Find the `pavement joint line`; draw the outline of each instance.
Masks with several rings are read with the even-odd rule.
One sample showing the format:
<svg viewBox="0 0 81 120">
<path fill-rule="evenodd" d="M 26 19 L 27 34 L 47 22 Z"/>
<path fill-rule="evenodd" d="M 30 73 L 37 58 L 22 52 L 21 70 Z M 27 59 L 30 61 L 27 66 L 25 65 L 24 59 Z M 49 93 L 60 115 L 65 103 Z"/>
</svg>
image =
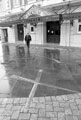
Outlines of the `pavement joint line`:
<svg viewBox="0 0 81 120">
<path fill-rule="evenodd" d="M 17 82 L 16 80 L 13 86 L 10 91 L 10 96 L 12 92 L 12 91 L 14 88 Z"/>
<path fill-rule="evenodd" d="M 37 83 L 34 83 L 33 87 L 29 95 L 27 104 L 25 105 L 24 109 L 24 111 L 26 107 L 26 113 L 28 111 L 31 103 L 36 91 L 38 86 L 38 82 L 40 81 L 42 74 L 43 70 L 39 70 L 37 74 L 37 75 L 36 79 L 35 79 Z"/>
<path fill-rule="evenodd" d="M 35 80 L 36 81 L 29 79 L 19 76 L 16 75 L 12 75 L 11 78 L 13 78 L 18 79 L 22 81 L 22 80 L 28 82 L 40 85 L 52 88 L 54 89 L 58 89 L 70 92 L 75 93 L 80 93 L 77 91 L 71 90 L 66 88 L 60 87 L 53 85 L 52 85 L 45 83 L 41 83 Z"/>
<path fill-rule="evenodd" d="M 79 93 L 80 92 L 69 89 L 60 87 L 53 85 L 49 85 L 45 83 L 40 83 L 40 85 L 46 86 L 51 88 L 58 89 L 66 91 L 75 93 Z"/>
</svg>

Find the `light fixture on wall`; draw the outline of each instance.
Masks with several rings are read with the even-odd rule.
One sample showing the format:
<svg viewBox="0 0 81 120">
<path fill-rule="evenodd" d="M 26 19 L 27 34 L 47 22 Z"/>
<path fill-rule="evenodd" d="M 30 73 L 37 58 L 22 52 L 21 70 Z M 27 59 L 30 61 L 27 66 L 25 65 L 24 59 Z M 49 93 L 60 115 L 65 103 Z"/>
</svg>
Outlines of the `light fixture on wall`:
<svg viewBox="0 0 81 120">
<path fill-rule="evenodd" d="M 32 26 L 37 27 L 37 23 L 30 23 L 30 25 L 34 25 Z"/>
<path fill-rule="evenodd" d="M 59 14 L 59 23 L 62 24 L 63 22 L 63 15 L 61 14 Z"/>
<path fill-rule="evenodd" d="M 27 28 L 27 24 L 24 24 L 24 27 Z"/>
<path fill-rule="evenodd" d="M 12 28 L 12 25 L 8 26 L 11 28 Z"/>
</svg>

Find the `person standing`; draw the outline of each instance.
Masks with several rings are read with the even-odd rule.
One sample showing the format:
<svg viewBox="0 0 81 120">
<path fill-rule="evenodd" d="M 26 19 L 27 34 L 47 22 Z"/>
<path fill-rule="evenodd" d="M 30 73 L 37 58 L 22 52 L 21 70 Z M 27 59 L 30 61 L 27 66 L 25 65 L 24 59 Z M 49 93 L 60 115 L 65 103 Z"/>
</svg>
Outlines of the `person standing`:
<svg viewBox="0 0 81 120">
<path fill-rule="evenodd" d="M 30 46 L 31 36 L 28 32 L 25 37 L 25 41 L 29 52 L 29 50 Z"/>
</svg>

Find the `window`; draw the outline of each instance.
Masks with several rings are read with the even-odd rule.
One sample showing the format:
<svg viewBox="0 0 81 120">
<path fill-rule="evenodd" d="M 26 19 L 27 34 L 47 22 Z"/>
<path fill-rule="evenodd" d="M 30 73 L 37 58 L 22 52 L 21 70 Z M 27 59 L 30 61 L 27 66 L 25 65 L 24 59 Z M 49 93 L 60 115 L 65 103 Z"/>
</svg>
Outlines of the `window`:
<svg viewBox="0 0 81 120">
<path fill-rule="evenodd" d="M 81 19 L 78 19 L 78 22 L 81 22 Z"/>
<path fill-rule="evenodd" d="M 34 32 L 34 26 L 31 26 L 31 32 Z"/>
<path fill-rule="evenodd" d="M 78 30 L 79 31 L 81 31 L 81 25 L 79 25 Z"/>
<path fill-rule="evenodd" d="M 78 19 L 77 30 L 78 33 L 81 33 L 81 19 Z"/>
</svg>

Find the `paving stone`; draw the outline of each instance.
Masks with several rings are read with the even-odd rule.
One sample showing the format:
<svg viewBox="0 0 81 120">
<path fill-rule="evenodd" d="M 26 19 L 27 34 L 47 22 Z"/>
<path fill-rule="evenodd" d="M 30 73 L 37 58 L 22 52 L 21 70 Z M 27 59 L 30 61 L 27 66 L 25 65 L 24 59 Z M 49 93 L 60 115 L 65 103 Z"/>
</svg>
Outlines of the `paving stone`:
<svg viewBox="0 0 81 120">
<path fill-rule="evenodd" d="M 30 113 L 20 113 L 19 116 L 19 120 L 29 120 L 30 118 Z"/>
<path fill-rule="evenodd" d="M 37 103 L 36 108 L 45 108 L 45 104 L 43 103 Z"/>
<path fill-rule="evenodd" d="M 58 118 L 57 118 L 53 117 L 55 118 L 51 118 L 48 120 L 58 120 Z"/>
<path fill-rule="evenodd" d="M 17 105 L 19 106 L 15 105 L 14 105 L 12 109 L 12 111 L 16 111 L 16 110 L 20 111 L 21 107 L 22 106 Z"/>
<path fill-rule="evenodd" d="M 74 94 L 69 94 L 71 95 L 67 95 L 68 99 L 71 100 L 69 99 L 74 99 L 76 98 L 72 95 Z"/>
<path fill-rule="evenodd" d="M 46 103 L 47 102 L 51 102 L 52 100 L 50 96 L 46 97 L 45 98 Z"/>
<path fill-rule="evenodd" d="M 54 111 L 57 112 L 61 112 L 65 111 L 64 108 L 60 107 L 54 107 Z"/>
<path fill-rule="evenodd" d="M 5 120 L 10 120 L 11 118 L 6 116 L 2 119 Z M 0 120 L 1 120 L 1 119 L 0 118 Z"/>
<path fill-rule="evenodd" d="M 8 98 L 4 98 L 2 102 L 2 105 L 6 105 L 8 100 Z M 1 106 L 1 105 L 0 104 L 0 106 Z"/>
<path fill-rule="evenodd" d="M 51 117 L 52 118 L 56 117 L 56 114 L 53 112 L 46 112 L 46 117 L 50 117 L 49 118 Z"/>
<path fill-rule="evenodd" d="M 39 102 L 44 103 L 45 103 L 45 97 L 39 97 Z"/>
<path fill-rule="evenodd" d="M 63 98 L 60 96 L 56 96 L 57 101 L 63 101 Z"/>
<path fill-rule="evenodd" d="M 76 99 L 76 103 L 79 105 L 81 105 L 81 99 Z"/>
<path fill-rule="evenodd" d="M 9 98 L 7 102 L 7 104 L 12 104 L 14 102 L 14 98 Z"/>
<path fill-rule="evenodd" d="M 51 96 L 52 101 L 57 101 L 56 97 L 55 96 Z"/>
<path fill-rule="evenodd" d="M 59 112 L 58 114 L 58 118 L 64 118 L 65 116 L 66 115 L 62 112 Z"/>
<path fill-rule="evenodd" d="M 38 116 L 37 114 L 31 114 L 30 119 L 31 120 L 37 120 Z"/>
<path fill-rule="evenodd" d="M 38 120 L 50 120 L 50 118 L 42 117 L 38 117 Z"/>
<path fill-rule="evenodd" d="M 25 104 L 27 100 L 27 98 L 20 98 L 20 102 L 18 103 L 22 104 Z"/>
<path fill-rule="evenodd" d="M 70 108 L 69 109 L 65 109 L 65 114 L 68 115 L 72 115 L 72 112 Z"/>
<path fill-rule="evenodd" d="M 0 120 L 3 120 L 4 117 L 2 116 L 0 116 Z"/>
<path fill-rule="evenodd" d="M 81 110 L 72 110 L 73 115 L 81 115 Z"/>
<path fill-rule="evenodd" d="M 36 103 L 35 102 L 31 102 L 30 107 L 36 107 Z"/>
<path fill-rule="evenodd" d="M 11 110 L 13 106 L 12 104 L 7 104 L 5 108 L 7 110 Z"/>
<path fill-rule="evenodd" d="M 66 100 L 67 102 L 68 98 L 67 95 L 63 95 L 61 96 L 65 102 Z"/>
<path fill-rule="evenodd" d="M 29 108 L 29 113 L 35 114 L 33 113 L 38 113 L 38 109 L 36 108 Z"/>
<path fill-rule="evenodd" d="M 58 103 L 61 105 L 58 106 L 66 108 L 70 107 L 70 104 L 66 102 L 62 102 Z"/>
<path fill-rule="evenodd" d="M 2 114 L 5 110 L 5 108 L 0 108 L 0 115 L 2 115 Z"/>
<path fill-rule="evenodd" d="M 3 100 L 3 98 L 0 98 L 0 104 L 2 104 Z"/>
<path fill-rule="evenodd" d="M 73 116 L 69 115 L 65 116 L 66 120 L 73 120 Z"/>
<path fill-rule="evenodd" d="M 20 112 L 24 112 L 25 106 L 22 106 L 20 110 Z"/>
<path fill-rule="evenodd" d="M 76 94 L 81 98 L 81 93 Z"/>
<path fill-rule="evenodd" d="M 78 118 L 78 120 L 81 120 L 81 115 L 77 116 Z"/>
<path fill-rule="evenodd" d="M 78 109 L 81 110 L 81 105 L 77 105 Z"/>
<path fill-rule="evenodd" d="M 10 111 L 6 110 L 1 114 L 4 116 L 11 116 L 12 115 L 12 111 L 8 110 Z"/>
<path fill-rule="evenodd" d="M 72 99 L 68 101 L 69 105 L 71 103 L 75 103 L 75 101 L 76 100 Z"/>
<path fill-rule="evenodd" d="M 58 120 L 67 120 L 64 118 L 58 118 Z"/>
<path fill-rule="evenodd" d="M 39 113 L 38 116 L 41 117 L 45 117 L 46 115 L 45 111 L 46 113 L 45 109 L 39 109 Z"/>
<path fill-rule="evenodd" d="M 73 120 L 78 120 L 78 117 L 77 116 L 73 116 Z"/>
<path fill-rule="evenodd" d="M 14 119 L 18 119 L 19 115 L 19 111 L 14 111 L 12 114 L 11 119 L 16 120 Z"/>
<path fill-rule="evenodd" d="M 36 98 L 33 98 L 33 102 L 34 102 L 38 103 L 39 101 L 38 97 L 34 97 Z"/>
<path fill-rule="evenodd" d="M 46 105 L 46 111 L 54 111 L 53 106 L 51 105 Z"/>
<path fill-rule="evenodd" d="M 53 102 L 53 106 L 59 106 L 59 102 Z"/>
<path fill-rule="evenodd" d="M 74 98 L 76 99 L 80 98 L 79 94 L 73 94 Z"/>
<path fill-rule="evenodd" d="M 13 104 L 19 104 L 20 102 L 20 98 L 15 98 Z"/>
<path fill-rule="evenodd" d="M 52 105 L 54 103 L 50 102 L 45 102 L 46 105 Z"/>
<path fill-rule="evenodd" d="M 76 109 L 77 111 L 78 108 L 76 104 L 77 103 L 70 103 L 71 110 L 72 109 Z"/>
</svg>

